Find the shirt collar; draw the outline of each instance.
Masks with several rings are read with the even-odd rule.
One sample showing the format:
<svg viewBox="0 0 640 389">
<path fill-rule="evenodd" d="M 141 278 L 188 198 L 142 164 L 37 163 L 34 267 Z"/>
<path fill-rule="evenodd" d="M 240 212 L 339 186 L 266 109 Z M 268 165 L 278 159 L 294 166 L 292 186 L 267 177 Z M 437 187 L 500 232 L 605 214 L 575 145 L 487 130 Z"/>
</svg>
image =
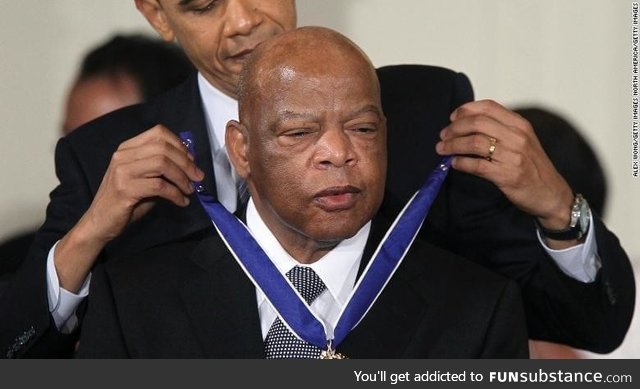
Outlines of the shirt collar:
<svg viewBox="0 0 640 389">
<path fill-rule="evenodd" d="M 349 274 L 353 274 L 353 268 L 359 265 L 361 260 L 371 227 L 371 221 L 362 227 L 353 237 L 344 240 L 319 260 L 310 265 L 302 265 L 286 252 L 258 214 L 252 199 L 250 198 L 247 206 L 246 217 L 248 227 L 257 242 L 278 269 L 280 273 L 284 275 L 296 265 L 311 267 L 326 285 L 328 291 L 340 305 L 344 305 L 353 288 L 353 280 L 349 280 Z M 259 299 L 260 304 L 264 298 L 263 294 Z"/>
<path fill-rule="evenodd" d="M 206 122 L 214 158 L 225 145 L 225 139 L 226 125 L 229 120 L 238 120 L 238 102 L 210 84 L 201 73 L 197 73 L 198 85 L 203 103 Z"/>
</svg>

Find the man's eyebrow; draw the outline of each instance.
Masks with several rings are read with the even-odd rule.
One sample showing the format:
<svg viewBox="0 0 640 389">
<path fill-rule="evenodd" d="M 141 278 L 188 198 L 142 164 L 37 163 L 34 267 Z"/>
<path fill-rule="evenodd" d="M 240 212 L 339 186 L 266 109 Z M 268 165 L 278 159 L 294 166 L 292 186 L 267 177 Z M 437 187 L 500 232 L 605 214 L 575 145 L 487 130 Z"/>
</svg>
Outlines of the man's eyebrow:
<svg viewBox="0 0 640 389">
<path fill-rule="evenodd" d="M 307 113 L 299 112 L 288 110 L 283 110 L 278 113 L 278 121 L 281 121 L 295 119 L 312 119 L 317 116 L 312 112 Z M 356 111 L 353 112 L 352 116 L 355 116 L 366 113 L 373 113 L 381 117 L 382 113 L 381 109 L 377 105 L 369 104 Z"/>
<path fill-rule="evenodd" d="M 290 120 L 300 119 L 313 120 L 317 115 L 312 112 L 301 112 L 293 111 L 286 109 L 285 110 L 278 112 L 277 120 L 279 124 L 280 123 Z M 350 116 L 353 117 L 367 113 L 372 113 L 380 118 L 383 116 L 382 112 L 378 106 L 372 104 L 368 104 L 358 110 L 353 112 Z"/>
<path fill-rule="evenodd" d="M 357 115 L 370 112 L 375 114 L 380 117 L 382 116 L 382 112 L 381 110 L 378 106 L 371 104 L 365 106 L 359 110 L 355 112 L 354 111 L 354 116 Z"/>
<path fill-rule="evenodd" d="M 282 121 L 294 119 L 309 119 L 314 117 L 316 116 L 312 113 L 305 113 L 288 110 L 283 110 L 278 113 L 277 118 L 278 116 L 278 121 Z"/>
</svg>

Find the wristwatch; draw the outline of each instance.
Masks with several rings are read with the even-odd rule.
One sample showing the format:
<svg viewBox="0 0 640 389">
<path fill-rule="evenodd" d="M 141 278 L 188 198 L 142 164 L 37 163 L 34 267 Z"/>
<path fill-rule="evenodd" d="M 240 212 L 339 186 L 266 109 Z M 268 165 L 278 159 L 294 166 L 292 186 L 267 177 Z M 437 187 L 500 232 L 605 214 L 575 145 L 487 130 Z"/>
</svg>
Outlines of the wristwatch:
<svg viewBox="0 0 640 389">
<path fill-rule="evenodd" d="M 570 221 L 569 225 L 566 229 L 558 230 L 552 230 L 544 227 L 536 220 L 537 226 L 542 235 L 547 238 L 554 240 L 581 240 L 587 233 L 589 228 L 591 211 L 587 201 L 582 195 L 578 193 L 575 196 L 573 204 L 571 208 Z"/>
</svg>

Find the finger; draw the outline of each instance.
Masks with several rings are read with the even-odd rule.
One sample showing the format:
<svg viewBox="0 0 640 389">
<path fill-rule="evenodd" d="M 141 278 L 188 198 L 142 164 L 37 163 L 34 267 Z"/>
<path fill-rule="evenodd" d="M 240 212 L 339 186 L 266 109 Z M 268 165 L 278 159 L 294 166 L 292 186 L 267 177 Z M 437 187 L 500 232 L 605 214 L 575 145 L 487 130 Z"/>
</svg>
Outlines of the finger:
<svg viewBox="0 0 640 389">
<path fill-rule="evenodd" d="M 514 135 L 514 131 L 507 127 L 502 123 L 488 116 L 481 115 L 480 115 L 462 117 L 452 122 L 440 132 L 440 138 L 443 140 L 448 140 L 457 137 L 462 137 L 477 134 L 481 134 L 498 139 L 510 141 Z"/>
<path fill-rule="evenodd" d="M 146 144 L 167 142 L 178 149 L 182 149 L 186 150 L 186 146 L 182 142 L 176 135 L 163 125 L 159 124 L 124 142 L 120 145 L 119 149 L 137 148 Z"/>
<path fill-rule="evenodd" d="M 495 160 L 489 161 L 483 158 L 478 158 L 463 156 L 455 156 L 452 161 L 452 167 L 457 170 L 487 179 L 499 187 L 509 180 L 509 177 L 512 173 L 508 166 Z"/>
<path fill-rule="evenodd" d="M 193 190 L 190 177 L 185 172 L 183 168 L 174 163 L 174 161 L 163 155 L 154 155 L 145 159 L 132 162 L 127 167 L 129 170 L 129 176 L 137 178 L 153 178 L 162 177 L 170 183 L 177 187 L 185 195 L 191 194 Z"/>
<path fill-rule="evenodd" d="M 539 143 L 532 129 L 523 130 L 506 126 L 490 117 L 482 115 L 464 117 L 453 122 L 441 132 L 441 137 L 442 141 L 436 146 L 436 150 L 441 154 L 445 155 L 456 154 L 464 154 L 468 153 L 479 156 L 485 157 L 489 154 L 490 140 L 492 138 L 496 139 L 496 150 L 523 153 L 530 153 L 540 149 Z M 473 134 L 479 137 L 472 141 L 468 140 L 464 143 L 455 143 L 452 145 L 448 144 L 457 138 L 472 136 Z M 470 143 L 473 147 L 470 148 Z"/>
<path fill-rule="evenodd" d="M 451 121 L 458 120 L 465 117 L 481 115 L 489 117 L 502 124 L 509 127 L 522 128 L 530 127 L 529 122 L 525 120 L 522 116 L 510 110 L 498 103 L 492 100 L 480 100 L 464 104 L 453 112 L 450 117 Z"/>
<path fill-rule="evenodd" d="M 183 207 L 189 205 L 190 201 L 188 197 L 176 186 L 162 177 L 157 177 L 153 178 L 142 178 L 131 181 L 132 190 L 131 196 L 137 200 L 136 205 L 147 200 L 157 197 L 165 199 L 179 206 Z"/>
<path fill-rule="evenodd" d="M 474 134 L 466 136 L 453 138 L 446 141 L 439 142 L 436 146 L 437 153 L 441 155 L 461 155 L 474 156 L 493 160 L 500 161 L 501 154 L 504 150 L 500 147 L 499 141 L 495 138 L 492 138 L 483 134 Z"/>
<path fill-rule="evenodd" d="M 193 181 L 201 181 L 204 177 L 204 173 L 197 166 L 183 147 L 176 148 L 174 144 L 160 141 L 144 144 L 137 147 L 131 147 L 116 151 L 112 160 L 116 163 L 122 163 L 126 164 L 132 162 L 139 161 L 143 161 L 156 156 L 165 157 L 169 159 L 176 165 Z"/>
</svg>

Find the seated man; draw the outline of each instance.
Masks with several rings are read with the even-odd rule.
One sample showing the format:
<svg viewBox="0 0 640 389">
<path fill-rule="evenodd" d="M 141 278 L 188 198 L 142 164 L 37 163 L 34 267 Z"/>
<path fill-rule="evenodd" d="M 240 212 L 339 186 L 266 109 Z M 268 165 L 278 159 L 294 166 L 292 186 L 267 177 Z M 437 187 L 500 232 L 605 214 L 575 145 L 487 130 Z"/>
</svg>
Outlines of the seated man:
<svg viewBox="0 0 640 389">
<path fill-rule="evenodd" d="M 405 246 L 388 251 L 400 254 L 383 257 L 388 250 L 374 250 L 383 241 L 397 246 L 400 240 L 382 238 L 390 224 L 377 213 L 383 198 L 386 169 L 386 121 L 381 106 L 379 86 L 374 68 L 366 57 L 350 40 L 328 29 L 310 27 L 287 32 L 260 45 L 245 66 L 239 92 L 239 120 L 227 124 L 226 141 L 230 160 L 252 195 L 242 216 L 251 234 L 217 203 L 210 203 L 206 195 L 199 196 L 220 233 L 208 228 L 183 239 L 101 264 L 93 272 L 91 296 L 81 335 L 79 357 L 166 357 L 259 358 L 336 357 L 335 352 L 350 358 L 506 358 L 527 356 L 527 336 L 523 310 L 516 284 L 418 239 L 412 242 L 421 222 L 415 223 Z M 402 217 L 396 225 L 406 233 L 407 225 Z M 380 283 L 368 282 L 379 276 Z"/>
</svg>

